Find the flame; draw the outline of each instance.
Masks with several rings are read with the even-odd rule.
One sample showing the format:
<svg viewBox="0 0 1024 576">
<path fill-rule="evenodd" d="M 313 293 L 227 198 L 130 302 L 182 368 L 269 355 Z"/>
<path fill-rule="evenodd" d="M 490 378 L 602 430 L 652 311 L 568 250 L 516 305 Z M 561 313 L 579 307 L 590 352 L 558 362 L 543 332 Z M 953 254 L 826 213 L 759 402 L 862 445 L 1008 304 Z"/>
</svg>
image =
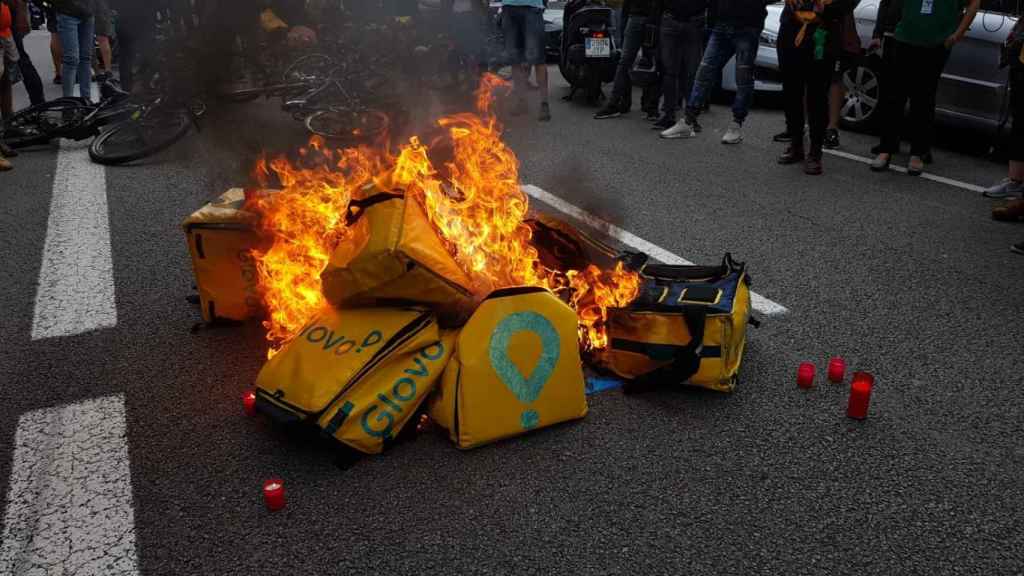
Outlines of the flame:
<svg viewBox="0 0 1024 576">
<path fill-rule="evenodd" d="M 384 145 L 330 150 L 316 137 L 300 153 L 299 166 L 283 158 L 258 162 L 256 173 L 263 183 L 273 173 L 280 182 L 281 192 L 258 197 L 247 207 L 261 215 L 261 231 L 273 240 L 269 249 L 255 254 L 259 282 L 269 316 L 265 323 L 272 346 L 271 352 L 296 334 L 307 320 L 327 304 L 321 292 L 320 275 L 338 243 L 355 240 L 353 230 L 345 225 L 349 203 L 365 185 L 374 183 L 381 189 L 403 188 L 408 198 L 419 202 L 454 259 L 474 282 L 473 290 L 481 296 L 497 288 L 520 285 L 541 286 L 557 292 L 569 291 L 569 301 L 579 314 L 581 343 L 586 349 L 607 347 L 605 328 L 608 308 L 627 306 L 638 294 L 640 276 L 619 264 L 612 270 L 601 270 L 591 264 L 586 270 L 562 272 L 548 269 L 540 264 L 537 249 L 532 245 L 530 228 L 524 222 L 529 204 L 519 185 L 517 156 L 501 141 L 501 128 L 492 111 L 495 90 L 508 84 L 495 75 L 485 75 L 476 94 L 476 112 L 447 116 L 436 121 L 443 134 L 428 145 L 414 135 L 392 156 Z"/>
</svg>

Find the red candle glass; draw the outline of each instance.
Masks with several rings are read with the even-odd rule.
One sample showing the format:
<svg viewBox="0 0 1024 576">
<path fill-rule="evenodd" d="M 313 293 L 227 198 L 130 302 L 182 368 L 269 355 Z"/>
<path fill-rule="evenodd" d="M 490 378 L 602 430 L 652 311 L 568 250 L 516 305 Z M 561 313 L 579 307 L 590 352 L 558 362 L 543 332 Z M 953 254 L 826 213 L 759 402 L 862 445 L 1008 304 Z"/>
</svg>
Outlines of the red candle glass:
<svg viewBox="0 0 1024 576">
<path fill-rule="evenodd" d="M 242 398 L 244 411 L 247 416 L 254 416 L 256 412 L 255 409 L 255 399 L 256 401 L 255 393 L 250 390 L 244 393 Z"/>
<path fill-rule="evenodd" d="M 848 404 L 847 415 L 850 418 L 862 420 L 866 418 L 873 386 L 874 378 L 870 373 L 864 372 L 855 372 L 853 376 Z"/>
<path fill-rule="evenodd" d="M 813 363 L 805 362 L 800 364 L 797 375 L 797 383 L 800 388 L 807 389 L 812 388 L 815 374 L 815 368 Z"/>
<path fill-rule="evenodd" d="M 285 495 L 283 481 L 277 478 L 273 478 L 266 481 L 263 486 L 263 494 L 266 506 L 269 510 L 274 511 L 282 509 L 285 505 Z"/>
<path fill-rule="evenodd" d="M 828 380 L 834 383 L 841 383 L 845 376 L 845 367 L 846 369 L 845 361 L 841 358 L 835 357 L 830 360 L 828 367 Z"/>
</svg>

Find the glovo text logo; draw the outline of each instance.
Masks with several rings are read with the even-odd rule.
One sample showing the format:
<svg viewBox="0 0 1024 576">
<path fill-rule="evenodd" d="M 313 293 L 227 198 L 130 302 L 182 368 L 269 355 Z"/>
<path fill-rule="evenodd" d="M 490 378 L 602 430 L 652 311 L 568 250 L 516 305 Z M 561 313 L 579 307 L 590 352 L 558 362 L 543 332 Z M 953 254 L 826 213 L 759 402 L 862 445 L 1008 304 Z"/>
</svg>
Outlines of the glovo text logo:
<svg viewBox="0 0 1024 576">
<path fill-rule="evenodd" d="M 396 415 L 401 415 L 418 396 L 419 385 L 430 376 L 430 366 L 427 362 L 436 362 L 444 357 L 445 349 L 442 341 L 424 348 L 413 358 L 414 366 L 405 369 L 402 376 L 397 378 L 387 393 L 379 393 L 376 398 L 379 402 L 375 402 L 368 407 L 361 417 L 362 428 L 370 437 L 387 438 L 393 435 Z"/>
<path fill-rule="evenodd" d="M 298 338 L 312 344 L 315 344 L 326 353 L 331 353 L 337 356 L 343 356 L 354 349 L 356 353 L 361 353 L 366 349 L 375 346 L 383 340 L 383 334 L 377 330 L 372 330 L 361 339 L 361 343 L 354 339 L 350 339 L 343 335 L 337 334 L 333 328 L 318 324 L 319 318 L 308 325 L 299 333 Z"/>
</svg>

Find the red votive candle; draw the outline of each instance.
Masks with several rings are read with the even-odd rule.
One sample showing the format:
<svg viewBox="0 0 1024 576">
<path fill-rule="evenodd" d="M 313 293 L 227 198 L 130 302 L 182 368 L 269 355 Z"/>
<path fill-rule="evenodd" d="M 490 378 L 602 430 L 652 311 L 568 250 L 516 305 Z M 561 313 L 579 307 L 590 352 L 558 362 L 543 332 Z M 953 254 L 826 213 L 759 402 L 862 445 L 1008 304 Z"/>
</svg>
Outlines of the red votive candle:
<svg viewBox="0 0 1024 576">
<path fill-rule="evenodd" d="M 799 365 L 797 376 L 797 383 L 800 388 L 807 389 L 812 388 L 815 374 L 815 368 L 813 363 L 804 362 Z"/>
<path fill-rule="evenodd" d="M 842 358 L 834 357 L 830 361 L 828 367 L 828 380 L 834 383 L 841 383 L 845 376 L 845 369 L 846 367 L 845 362 Z"/>
<path fill-rule="evenodd" d="M 251 390 L 244 392 L 242 400 L 244 411 L 247 416 L 254 416 L 256 412 L 255 409 L 255 404 L 256 398 L 255 393 Z"/>
<path fill-rule="evenodd" d="M 847 415 L 850 418 L 862 420 L 866 418 L 869 405 L 874 378 L 870 373 L 862 372 L 855 372 L 853 376 L 848 404 Z"/>
<path fill-rule="evenodd" d="M 274 511 L 282 509 L 285 505 L 285 495 L 283 481 L 280 479 L 274 478 L 266 481 L 263 486 L 263 494 L 266 506 L 269 510 Z"/>
</svg>

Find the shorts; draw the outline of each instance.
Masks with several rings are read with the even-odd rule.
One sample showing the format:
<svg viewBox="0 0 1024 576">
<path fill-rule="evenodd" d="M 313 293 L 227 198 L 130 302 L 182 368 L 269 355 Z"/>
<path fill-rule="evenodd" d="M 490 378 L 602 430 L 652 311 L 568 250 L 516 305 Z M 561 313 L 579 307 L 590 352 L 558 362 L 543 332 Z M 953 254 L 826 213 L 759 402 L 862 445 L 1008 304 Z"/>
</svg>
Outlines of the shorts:
<svg viewBox="0 0 1024 576">
<path fill-rule="evenodd" d="M 529 64 L 540 65 L 545 63 L 545 54 L 544 47 L 545 39 L 543 9 L 526 6 L 503 6 L 502 11 L 502 29 L 505 40 L 505 55 L 507 64 Z"/>
<path fill-rule="evenodd" d="M 95 20 L 95 35 L 111 38 L 115 35 L 113 18 L 107 0 L 95 0 L 95 8 L 94 12 Z"/>
<path fill-rule="evenodd" d="M 840 56 L 835 63 L 832 78 L 832 82 L 837 82 L 841 81 L 844 74 L 849 70 L 856 67 L 858 58 L 856 55 L 844 52 Z"/>
<path fill-rule="evenodd" d="M 20 57 L 13 37 L 0 37 L 0 76 L 3 76 L 7 63 L 13 64 L 19 61 Z"/>
</svg>

